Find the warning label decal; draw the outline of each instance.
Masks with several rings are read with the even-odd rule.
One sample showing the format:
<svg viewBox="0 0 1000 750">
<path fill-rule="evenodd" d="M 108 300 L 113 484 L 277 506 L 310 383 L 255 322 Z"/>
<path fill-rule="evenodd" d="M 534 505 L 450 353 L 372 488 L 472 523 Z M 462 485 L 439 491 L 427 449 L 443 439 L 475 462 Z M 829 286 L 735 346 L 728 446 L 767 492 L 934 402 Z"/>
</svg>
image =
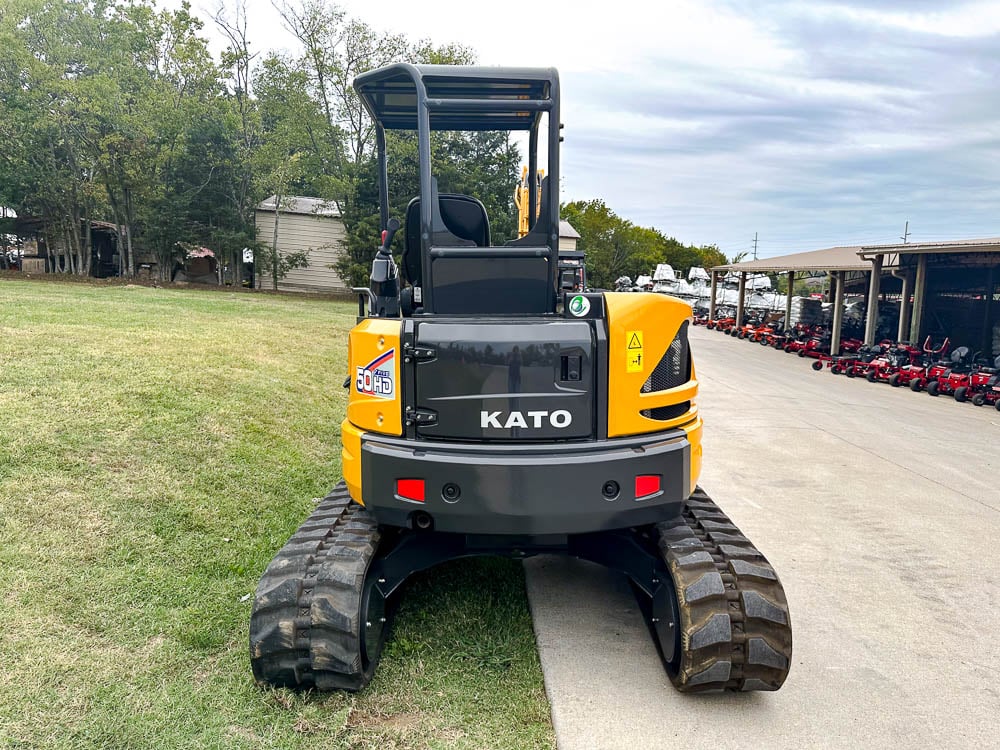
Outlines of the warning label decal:
<svg viewBox="0 0 1000 750">
<path fill-rule="evenodd" d="M 626 335 L 627 349 L 626 372 L 632 373 L 637 372 L 641 372 L 644 370 L 643 341 L 643 331 L 628 331 Z"/>
</svg>

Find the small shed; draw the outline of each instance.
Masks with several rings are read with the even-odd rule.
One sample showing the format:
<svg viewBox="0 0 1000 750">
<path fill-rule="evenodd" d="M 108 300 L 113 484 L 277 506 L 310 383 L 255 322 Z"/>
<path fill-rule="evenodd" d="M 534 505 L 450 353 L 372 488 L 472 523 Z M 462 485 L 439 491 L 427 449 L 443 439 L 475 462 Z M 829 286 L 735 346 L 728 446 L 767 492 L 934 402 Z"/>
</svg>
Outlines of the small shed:
<svg viewBox="0 0 1000 750">
<path fill-rule="evenodd" d="M 306 252 L 308 259 L 308 267 L 291 269 L 278 283 L 279 290 L 309 292 L 349 292 L 349 286 L 342 280 L 333 267 L 342 254 L 346 244 L 346 233 L 339 206 L 334 202 L 313 197 L 287 196 L 279 200 L 273 195 L 256 206 L 255 221 L 258 241 L 270 249 L 275 239 L 275 223 L 277 219 L 277 250 L 283 255 L 294 252 Z M 258 269 L 255 273 L 258 289 L 273 290 L 271 274 Z"/>
<path fill-rule="evenodd" d="M 559 251 L 575 251 L 577 248 L 577 243 L 581 236 L 569 222 L 565 220 L 560 220 L 559 225 Z"/>
</svg>

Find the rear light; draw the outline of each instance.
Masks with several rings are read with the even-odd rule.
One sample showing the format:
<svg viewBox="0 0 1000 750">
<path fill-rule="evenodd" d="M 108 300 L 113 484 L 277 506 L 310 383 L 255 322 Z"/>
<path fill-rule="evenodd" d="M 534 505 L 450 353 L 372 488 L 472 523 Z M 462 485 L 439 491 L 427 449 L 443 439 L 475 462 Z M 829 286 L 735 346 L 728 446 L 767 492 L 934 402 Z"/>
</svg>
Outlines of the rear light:
<svg viewBox="0 0 1000 750">
<path fill-rule="evenodd" d="M 396 495 L 400 498 L 407 501 L 423 503 L 425 500 L 425 483 L 423 479 L 396 479 Z"/>
<path fill-rule="evenodd" d="M 660 475 L 638 475 L 635 479 L 635 498 L 638 500 L 657 494 L 661 491 L 661 479 Z"/>
</svg>

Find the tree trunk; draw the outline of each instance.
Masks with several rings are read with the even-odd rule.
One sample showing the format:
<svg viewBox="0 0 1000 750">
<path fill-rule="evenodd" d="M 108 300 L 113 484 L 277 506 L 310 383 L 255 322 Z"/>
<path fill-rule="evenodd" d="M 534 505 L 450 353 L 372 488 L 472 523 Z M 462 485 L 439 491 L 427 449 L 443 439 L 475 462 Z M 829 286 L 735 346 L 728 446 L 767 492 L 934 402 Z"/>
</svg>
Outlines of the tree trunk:
<svg viewBox="0 0 1000 750">
<path fill-rule="evenodd" d="M 125 274 L 129 279 L 134 278 L 135 274 L 135 265 L 134 248 L 132 239 L 134 223 L 134 208 L 131 193 L 127 188 L 123 188 L 123 194 L 125 227 L 127 252 L 125 266 Z"/>
<path fill-rule="evenodd" d="M 127 249 L 127 257 L 126 276 L 131 279 L 135 277 L 135 267 L 134 250 L 132 240 L 132 225 L 130 223 L 125 225 Z"/>
<path fill-rule="evenodd" d="M 271 253 L 271 269 L 273 290 L 278 291 L 279 260 L 278 241 L 278 237 L 280 210 L 281 195 L 275 194 L 275 201 L 274 222 Z"/>
<path fill-rule="evenodd" d="M 243 248 L 233 249 L 233 261 L 232 265 L 233 273 L 233 284 L 234 288 L 242 289 L 243 263 Z"/>
<path fill-rule="evenodd" d="M 65 260 L 65 270 L 67 274 L 71 275 L 75 274 L 74 261 L 74 256 L 72 250 L 72 240 L 69 225 L 64 222 L 62 227 L 63 241 L 63 253 Z"/>
<path fill-rule="evenodd" d="M 70 231 L 70 238 L 72 242 L 72 253 L 74 257 L 74 273 L 78 275 L 85 275 L 83 251 L 83 241 L 80 231 L 81 220 L 79 209 L 75 207 L 71 214 Z"/>
<path fill-rule="evenodd" d="M 93 236 L 90 212 L 89 209 L 85 218 L 84 251 L 84 276 L 90 276 L 92 269 L 93 245 Z"/>
</svg>

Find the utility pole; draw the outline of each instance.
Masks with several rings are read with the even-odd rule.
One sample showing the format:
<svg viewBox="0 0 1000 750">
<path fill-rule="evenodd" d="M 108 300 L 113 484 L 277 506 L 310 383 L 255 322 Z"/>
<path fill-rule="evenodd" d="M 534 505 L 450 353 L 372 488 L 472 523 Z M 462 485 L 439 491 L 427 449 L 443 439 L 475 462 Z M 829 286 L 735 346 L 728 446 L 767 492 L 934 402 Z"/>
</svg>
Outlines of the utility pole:
<svg viewBox="0 0 1000 750">
<path fill-rule="evenodd" d="M 753 259 L 757 261 L 757 250 L 758 238 L 758 234 L 759 233 L 755 232 L 753 248 Z"/>
<path fill-rule="evenodd" d="M 899 238 L 903 240 L 903 245 L 908 243 L 909 230 L 908 232 L 908 220 L 906 220 L 904 228 L 904 234 Z"/>
</svg>

